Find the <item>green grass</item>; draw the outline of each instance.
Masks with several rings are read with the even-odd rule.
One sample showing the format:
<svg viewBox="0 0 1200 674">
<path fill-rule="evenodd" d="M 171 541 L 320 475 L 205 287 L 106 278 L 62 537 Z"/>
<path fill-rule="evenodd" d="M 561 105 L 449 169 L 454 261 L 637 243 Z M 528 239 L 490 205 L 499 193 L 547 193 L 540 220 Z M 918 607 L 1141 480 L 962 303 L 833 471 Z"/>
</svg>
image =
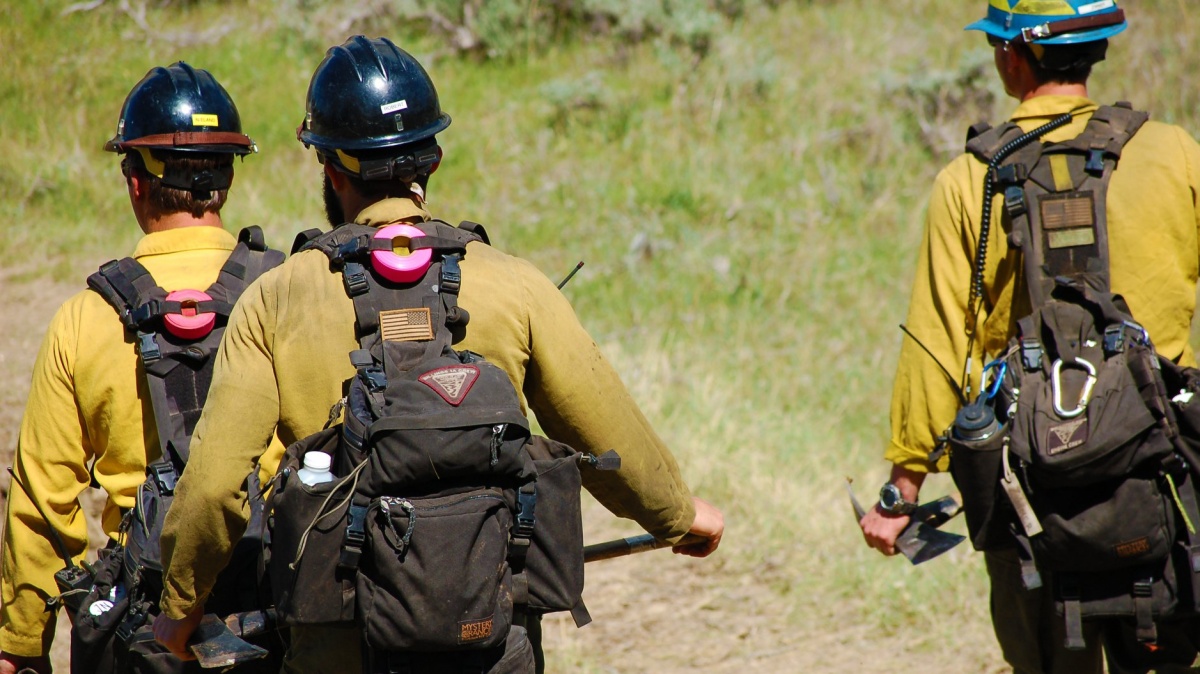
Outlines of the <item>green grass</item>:
<svg viewBox="0 0 1200 674">
<path fill-rule="evenodd" d="M 928 188 L 937 170 L 956 153 L 966 126 L 981 116 L 997 121 L 1016 104 L 1003 97 L 980 36 L 960 31 L 984 5 L 927 0 L 812 2 L 752 4 L 742 18 L 722 24 L 705 59 L 664 39 L 628 44 L 584 35 L 494 61 L 452 57 L 432 36 L 404 34 L 396 19 L 357 27 L 371 35 L 388 34 L 424 60 L 455 123 L 442 137 L 447 156 L 431 187 L 431 208 L 440 218 L 483 221 L 500 248 L 527 257 L 557 281 L 581 258 L 588 264 L 565 291 L 677 455 L 693 488 L 724 508 L 729 522 L 724 568 L 731 584 L 750 578 L 771 588 L 796 622 L 839 604 L 885 634 L 909 634 L 913 650 L 955 647 L 964 629 L 988 631 L 982 559 L 964 549 L 916 569 L 866 550 L 849 514 L 841 478 L 852 475 L 864 501 L 884 479 L 888 400 Z M 262 151 L 240 165 L 225 217 L 230 228 L 260 223 L 281 247 L 299 230 L 322 225 L 317 164 L 294 139 L 309 75 L 328 46 L 342 41 L 337 10 L 317 2 L 176 2 L 147 8 L 150 36 L 113 3 L 60 18 L 63 2 L 14 1 L 0 30 L 6 70 L 0 85 L 0 253 L 8 260 L 47 259 L 49 264 L 5 277 L 8 285 L 77 273 L 79 259 L 101 261 L 127 252 L 139 235 L 127 206 L 115 157 L 102 152 L 126 91 L 148 68 L 181 58 L 213 71 L 237 100 L 245 127 Z M 1143 1 L 1130 6 L 1132 29 L 1116 39 L 1093 79 L 1093 96 L 1102 101 L 1128 99 L 1166 120 L 1200 133 L 1200 89 L 1190 85 L 1200 61 L 1194 41 L 1198 21 L 1182 0 Z M 954 488 L 940 476 L 925 491 L 931 497 Z M 764 572 L 759 559 L 778 560 Z"/>
</svg>

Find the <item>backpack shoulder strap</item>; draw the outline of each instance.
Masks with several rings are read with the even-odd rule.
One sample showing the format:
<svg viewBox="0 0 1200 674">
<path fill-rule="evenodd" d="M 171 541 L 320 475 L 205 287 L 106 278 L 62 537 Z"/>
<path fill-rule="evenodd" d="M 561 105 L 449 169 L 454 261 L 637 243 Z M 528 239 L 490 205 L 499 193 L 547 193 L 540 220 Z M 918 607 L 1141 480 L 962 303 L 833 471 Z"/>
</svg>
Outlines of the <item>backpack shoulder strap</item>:
<svg viewBox="0 0 1200 674">
<path fill-rule="evenodd" d="M 284 254 L 280 251 L 268 248 L 265 244 L 262 230 L 257 226 L 251 226 L 239 231 L 238 242 L 219 272 L 217 280 L 208 290 L 209 295 L 228 304 L 224 309 L 223 315 L 227 316 L 232 306 L 247 286 L 265 272 L 280 265 L 284 260 Z"/>
<path fill-rule="evenodd" d="M 490 239 L 484 226 L 479 223 L 464 220 L 459 223 L 458 227 L 473 234 L 483 243 L 490 246 Z"/>
<path fill-rule="evenodd" d="M 973 155 L 985 164 L 989 164 L 1003 147 L 1023 133 L 1021 129 L 1016 123 L 1009 121 L 999 127 L 993 128 L 985 122 L 979 122 L 968 129 L 965 152 Z"/>
<path fill-rule="evenodd" d="M 149 318 L 152 311 L 151 302 L 165 300 L 166 292 L 160 288 L 147 270 L 131 256 L 117 260 L 108 261 L 87 278 L 88 287 L 99 294 L 114 308 L 127 330 L 136 331 L 140 323 Z"/>
</svg>

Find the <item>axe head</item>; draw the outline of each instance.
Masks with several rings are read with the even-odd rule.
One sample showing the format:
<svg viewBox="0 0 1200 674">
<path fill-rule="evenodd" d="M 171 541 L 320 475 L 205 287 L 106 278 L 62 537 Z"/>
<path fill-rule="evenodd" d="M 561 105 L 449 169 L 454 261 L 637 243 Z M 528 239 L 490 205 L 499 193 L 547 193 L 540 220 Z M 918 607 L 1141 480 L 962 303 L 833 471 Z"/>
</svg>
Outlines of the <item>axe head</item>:
<svg viewBox="0 0 1200 674">
<path fill-rule="evenodd" d="M 206 669 L 228 667 L 263 658 L 270 654 L 267 650 L 249 643 L 233 633 L 228 625 L 214 614 L 206 614 L 189 642 L 189 648 L 196 657 L 201 667 Z"/>
<path fill-rule="evenodd" d="M 912 564 L 917 565 L 934 558 L 949 550 L 965 540 L 964 536 L 947 532 L 942 532 L 938 528 L 961 511 L 961 507 L 955 499 L 950 496 L 945 496 L 939 499 L 919 505 L 910 517 L 910 522 L 896 540 L 896 547 Z M 854 512 L 860 521 L 867 511 L 858 502 L 847 478 L 847 487 Z"/>
</svg>

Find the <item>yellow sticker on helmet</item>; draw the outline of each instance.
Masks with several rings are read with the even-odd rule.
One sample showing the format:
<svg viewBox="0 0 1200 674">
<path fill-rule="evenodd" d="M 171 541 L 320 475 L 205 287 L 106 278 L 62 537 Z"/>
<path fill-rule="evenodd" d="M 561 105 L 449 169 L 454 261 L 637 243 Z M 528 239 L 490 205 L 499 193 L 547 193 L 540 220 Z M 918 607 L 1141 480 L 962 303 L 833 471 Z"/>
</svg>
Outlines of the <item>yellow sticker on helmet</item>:
<svg viewBox="0 0 1200 674">
<path fill-rule="evenodd" d="M 1076 13 L 1072 6 L 1064 0 L 1021 0 L 1012 10 L 1014 13 L 1019 14 L 1039 16 L 1052 16 L 1073 15 Z"/>
<path fill-rule="evenodd" d="M 192 115 L 192 122 L 193 126 L 207 126 L 214 127 L 219 126 L 218 116 L 214 114 L 208 114 L 196 113 Z"/>
</svg>

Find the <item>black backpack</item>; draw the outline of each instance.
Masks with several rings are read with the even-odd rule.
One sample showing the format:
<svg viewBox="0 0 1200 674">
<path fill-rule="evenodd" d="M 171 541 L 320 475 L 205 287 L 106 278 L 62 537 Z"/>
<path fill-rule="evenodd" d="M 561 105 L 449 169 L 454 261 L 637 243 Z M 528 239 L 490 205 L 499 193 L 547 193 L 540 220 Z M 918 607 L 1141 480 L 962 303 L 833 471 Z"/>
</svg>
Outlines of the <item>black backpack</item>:
<svg viewBox="0 0 1200 674">
<path fill-rule="evenodd" d="M 469 317 L 457 304 L 461 261 L 468 243 L 485 238 L 463 228 L 431 220 L 407 243 L 413 255 L 428 250 L 429 264 L 415 280 L 390 281 L 371 266 L 374 251 L 392 252 L 393 239 L 376 228 L 349 223 L 309 240 L 303 234 L 296 247 L 323 251 L 354 304 L 359 348 L 349 354 L 357 374 L 348 381 L 325 429 L 290 446 L 285 454 L 268 504 L 272 537 L 270 573 L 281 623 L 295 625 L 357 622 L 362 627 L 370 662 L 384 663 L 400 652 L 460 653 L 500 648 L 508 637 L 515 602 L 538 612 L 570 610 L 581 625 L 589 619 L 581 601 L 583 581 L 582 536 L 579 508 L 580 468 L 613 469 L 619 465 L 614 452 L 597 459 L 532 435 L 508 374 L 476 354 L 451 348 L 463 336 Z M 310 450 L 331 454 L 336 481 L 305 485 L 295 475 Z M 344 411 L 344 422 L 332 424 Z"/>
<path fill-rule="evenodd" d="M 147 479 L 139 489 L 134 508 L 126 513 L 122 526 L 124 545 L 104 550 L 92 589 L 73 621 L 72 660 L 74 671 L 100 671 L 113 656 L 111 636 L 119 636 L 115 654 L 122 671 L 198 671 L 197 666 L 166 657 L 147 634 L 162 591 L 162 568 L 159 541 L 165 516 L 173 499 L 175 483 L 187 464 L 189 442 L 207 397 L 216 355 L 231 309 L 242 292 L 259 275 L 283 262 L 284 253 L 266 248 L 260 227 L 249 227 L 239 233 L 238 242 L 219 272 L 217 280 L 203 292 L 211 299 L 167 300 L 168 295 L 141 264 L 131 258 L 109 261 L 88 278 L 88 285 L 116 310 L 139 355 L 157 427 L 161 458 L 147 466 Z M 205 610 L 222 615 L 263 608 L 259 585 L 263 505 L 256 471 L 247 476 L 247 489 L 251 496 L 252 520 L 245 537 L 237 544 L 231 564 L 220 574 Z M 214 313 L 210 329 L 192 332 L 170 328 L 166 321 L 182 316 L 192 316 Z M 238 667 L 240 671 L 278 666 L 277 662 Z"/>
<path fill-rule="evenodd" d="M 1052 572 L 1056 606 L 1066 625 L 1066 647 L 1083 649 L 1082 621 L 1089 618 L 1120 618 L 1134 621 L 1139 642 L 1155 642 L 1155 620 L 1200 610 L 1200 593 L 1192 592 L 1200 567 L 1195 526 L 1200 524 L 1194 487 L 1195 452 L 1181 436 L 1177 410 L 1191 395 L 1172 396 L 1195 386 L 1196 375 L 1157 355 L 1148 334 L 1135 320 L 1122 298 L 1110 291 L 1106 209 L 1107 186 L 1124 146 L 1148 117 L 1122 104 L 1100 108 L 1077 138 L 1057 143 L 1032 142 L 1042 133 L 1069 121 L 1069 114 L 1029 134 L 1010 124 L 971 137 L 966 148 L 989 165 L 984 227 L 989 227 L 992 190 L 1003 189 L 1005 213 L 1011 225 L 1009 244 L 1021 252 L 1025 272 L 1014 294 L 1016 333 L 1004 354 L 986 365 L 980 395 L 961 410 L 949 435 L 952 474 L 962 493 L 972 542 L 981 551 L 1017 546 L 1026 587 L 1041 587 L 1039 568 Z M 983 253 L 976 259 L 976 294 L 982 279 Z"/>
</svg>

